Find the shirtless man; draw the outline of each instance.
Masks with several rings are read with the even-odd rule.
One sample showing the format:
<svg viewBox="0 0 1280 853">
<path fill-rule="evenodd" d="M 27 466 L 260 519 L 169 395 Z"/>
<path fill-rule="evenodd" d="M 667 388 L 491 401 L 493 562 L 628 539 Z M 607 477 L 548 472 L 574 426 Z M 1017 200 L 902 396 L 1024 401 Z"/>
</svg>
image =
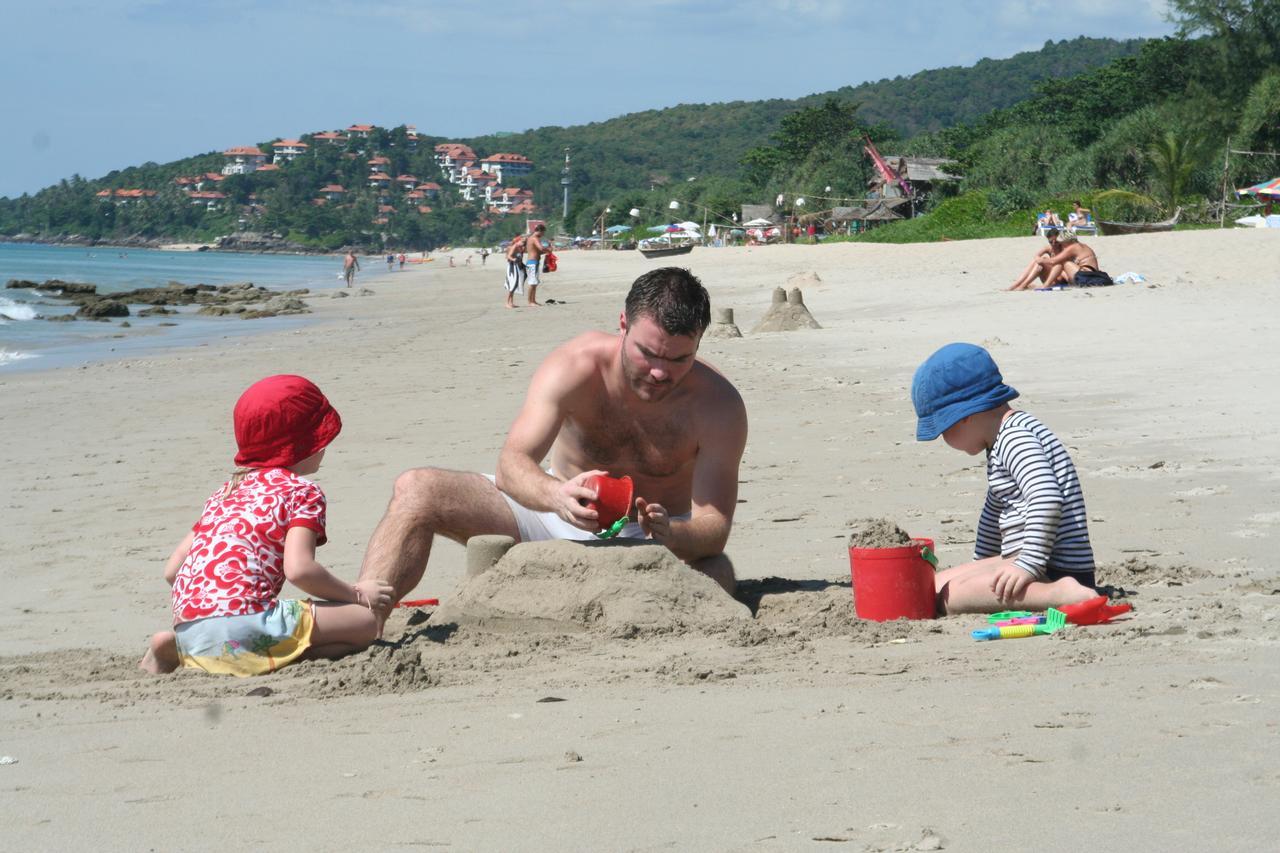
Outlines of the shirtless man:
<svg viewBox="0 0 1280 853">
<path fill-rule="evenodd" d="M 353 250 L 349 249 L 344 259 L 344 278 L 346 287 L 351 287 L 352 285 L 355 273 L 359 268 L 358 260 Z"/>
<path fill-rule="evenodd" d="M 1072 285 L 1076 273 L 1082 269 L 1094 271 L 1098 270 L 1098 260 L 1092 248 L 1080 242 L 1076 236 L 1068 234 L 1061 237 L 1058 241 L 1059 249 L 1054 253 L 1038 258 L 1036 262 L 1041 269 L 1043 286 L 1035 289 L 1042 290 L 1048 289 L 1058 284 Z M 1031 281 L 1035 280 L 1035 275 L 1022 287 L 1016 286 L 1010 289 L 1031 289 Z"/>
<path fill-rule="evenodd" d="M 594 474 L 631 475 L 635 485 L 634 517 L 620 537 L 652 540 L 732 592 L 735 582 L 732 564 L 724 553 L 736 507 L 739 464 L 748 434 L 744 402 L 729 380 L 695 355 L 710 317 L 708 294 L 688 270 L 663 267 L 644 274 L 631 287 L 616 335 L 589 331 L 556 348 L 537 369 L 499 456 L 496 477 L 434 468 L 411 469 L 397 477 L 389 507 L 369 542 L 360 577 L 389 581 L 398 601 L 422 579 L 436 533 L 461 543 L 478 534 L 503 534 L 522 542 L 552 539 L 590 540 L 599 526 L 597 513 L 585 505 L 597 496 L 585 483 Z"/>
<path fill-rule="evenodd" d="M 545 225 L 540 223 L 534 229 L 525 240 L 525 246 L 524 261 L 526 273 L 526 280 L 529 286 L 527 303 L 531 306 L 541 306 L 536 300 L 536 293 L 537 287 L 540 282 L 539 275 L 540 264 L 545 251 L 542 244 L 542 238 L 545 232 Z"/>
</svg>

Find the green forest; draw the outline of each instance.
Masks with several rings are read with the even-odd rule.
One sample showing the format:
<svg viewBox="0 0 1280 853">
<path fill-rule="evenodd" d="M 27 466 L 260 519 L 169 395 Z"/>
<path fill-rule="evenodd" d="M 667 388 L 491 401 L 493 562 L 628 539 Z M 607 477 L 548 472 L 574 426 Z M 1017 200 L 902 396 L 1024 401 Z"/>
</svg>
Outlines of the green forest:
<svg viewBox="0 0 1280 853">
<path fill-rule="evenodd" d="M 1184 222 L 1216 222 L 1231 188 L 1279 175 L 1280 125 L 1280 0 L 1174 0 L 1168 6 L 1178 35 L 1160 40 L 1122 41 L 1082 38 L 1045 44 L 1039 51 L 850 87 L 797 99 L 677 106 L 575 127 L 554 127 L 461 140 L 421 136 L 415 151 L 404 128 L 377 129 L 369 139 L 317 146 L 277 171 L 230 176 L 216 187 L 228 199 L 215 211 L 193 204 L 173 179 L 220 170 L 225 158 L 215 152 L 161 165 L 149 163 L 90 180 L 75 176 L 30 196 L 0 200 L 0 235 L 53 239 L 73 234 L 104 241 L 132 236 L 204 241 L 241 229 L 268 232 L 320 250 L 344 246 L 420 248 L 499 241 L 521 228 L 524 217 L 490 216 L 458 196 L 434 166 L 432 145 L 442 141 L 469 143 L 480 157 L 504 150 L 533 159 L 535 171 L 513 182 L 533 190 L 541 214 L 557 233 L 588 234 L 602 225 L 656 223 L 672 216 L 671 201 L 678 202 L 679 217 L 724 222 L 744 204 L 808 195 L 815 205 L 856 203 L 873 168 L 861 148 L 866 135 L 885 153 L 948 158 L 960 180 L 925 200 L 924 215 L 870 230 L 856 239 L 906 241 L 1028 233 L 1031 213 L 1048 205 L 1064 211 L 1078 198 L 1102 217 L 1155 221 L 1181 206 Z M 408 173 L 444 187 L 422 215 L 413 204 L 383 204 L 366 185 L 368 156 L 389 157 L 388 175 Z M 143 188 L 157 191 L 146 201 L 118 205 L 96 197 L 103 188 Z M 572 200 L 568 216 L 560 220 L 560 173 L 566 147 L 572 154 Z M 334 182 L 353 189 L 343 204 L 315 205 L 318 188 Z"/>
</svg>

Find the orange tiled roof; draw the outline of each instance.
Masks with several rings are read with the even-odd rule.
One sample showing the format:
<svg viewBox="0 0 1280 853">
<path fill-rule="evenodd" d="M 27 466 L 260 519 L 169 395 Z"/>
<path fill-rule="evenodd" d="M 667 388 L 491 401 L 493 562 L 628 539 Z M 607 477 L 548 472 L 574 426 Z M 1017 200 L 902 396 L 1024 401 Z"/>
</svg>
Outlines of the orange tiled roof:
<svg viewBox="0 0 1280 853">
<path fill-rule="evenodd" d="M 272 143 L 272 147 L 288 147 L 309 148 L 307 144 L 295 139 L 284 139 Z"/>
<path fill-rule="evenodd" d="M 378 165 L 389 164 L 390 160 L 384 156 L 375 156 L 367 161 L 369 165 Z"/>
<path fill-rule="evenodd" d="M 366 124 L 362 125 L 354 124 L 347 128 L 347 132 L 371 132 L 375 126 Z"/>
<path fill-rule="evenodd" d="M 390 177 L 384 173 L 380 172 L 374 172 L 368 177 L 371 181 L 375 180 L 390 181 Z"/>
<path fill-rule="evenodd" d="M 430 190 L 438 190 L 441 188 L 440 185 L 434 182 L 428 182 L 419 184 L 419 189 Z"/>
<path fill-rule="evenodd" d="M 188 197 L 194 199 L 215 200 L 224 199 L 228 196 L 220 192 L 212 191 L 201 191 L 197 192 L 192 192 L 188 193 Z"/>
<path fill-rule="evenodd" d="M 432 212 L 432 207 L 424 205 L 420 205 L 417 209 L 420 214 L 427 214 Z"/>
<path fill-rule="evenodd" d="M 320 192 L 333 193 L 342 193 L 346 191 L 341 185 L 331 184 L 321 188 Z"/>
<path fill-rule="evenodd" d="M 418 190 L 414 190 L 409 192 L 404 196 L 408 199 L 418 199 L 425 198 L 425 193 Z"/>
<path fill-rule="evenodd" d="M 225 178 L 225 176 L 219 173 L 213 172 L 208 172 L 203 177 L 204 179 L 219 182 L 223 181 Z"/>
<path fill-rule="evenodd" d="M 416 183 L 418 180 L 416 177 L 410 174 L 402 174 L 395 179 L 398 181 L 412 181 Z"/>
<path fill-rule="evenodd" d="M 259 165 L 255 171 L 261 172 L 262 171 L 277 171 L 281 168 L 279 165 L 272 163 L 266 163 L 266 164 Z"/>
<path fill-rule="evenodd" d="M 378 210 L 379 213 L 391 213 L 395 212 L 396 208 L 390 205 L 379 205 Z"/>
<path fill-rule="evenodd" d="M 324 140 L 331 140 L 335 141 L 345 139 L 340 133 L 329 131 L 325 132 L 317 133 L 313 135 L 313 139 Z"/>
<path fill-rule="evenodd" d="M 481 162 L 514 163 L 526 163 L 531 164 L 531 161 L 523 155 L 510 153 L 497 153 L 483 159 Z"/>
<path fill-rule="evenodd" d="M 227 149 L 223 152 L 224 156 L 266 156 L 264 152 L 254 146 L 238 146 Z"/>
</svg>

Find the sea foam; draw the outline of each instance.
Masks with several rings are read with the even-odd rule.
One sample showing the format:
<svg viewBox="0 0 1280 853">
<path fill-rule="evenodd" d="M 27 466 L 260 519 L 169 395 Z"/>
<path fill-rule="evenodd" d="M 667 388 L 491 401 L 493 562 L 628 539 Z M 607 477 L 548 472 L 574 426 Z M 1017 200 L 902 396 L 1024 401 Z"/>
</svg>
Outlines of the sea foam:
<svg viewBox="0 0 1280 853">
<path fill-rule="evenodd" d="M 0 368 L 6 365 L 14 362 L 39 357 L 34 353 L 12 351 L 0 349 Z"/>
<path fill-rule="evenodd" d="M 37 313 L 33 306 L 26 303 L 15 301 L 7 297 L 0 296 L 0 321 L 6 320 L 17 321 L 32 320 L 37 317 Z"/>
</svg>

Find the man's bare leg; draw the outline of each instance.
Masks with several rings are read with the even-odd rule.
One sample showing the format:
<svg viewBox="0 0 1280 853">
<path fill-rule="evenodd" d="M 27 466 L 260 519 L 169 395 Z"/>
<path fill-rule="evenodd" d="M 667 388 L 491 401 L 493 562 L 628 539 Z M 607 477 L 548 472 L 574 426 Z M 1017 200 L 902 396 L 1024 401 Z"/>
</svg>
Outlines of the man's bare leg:
<svg viewBox="0 0 1280 853">
<path fill-rule="evenodd" d="M 480 474 L 432 468 L 419 468 L 404 472 L 396 480 L 389 506 L 368 544 L 359 578 L 377 578 L 391 583 L 397 601 L 418 585 L 425 571 L 434 537 L 437 533 L 464 544 L 472 535 L 499 534 L 519 539 L 518 527 L 508 505 L 494 484 Z"/>
<path fill-rule="evenodd" d="M 1043 286 L 1035 289 L 1042 290 L 1048 289 L 1059 284 L 1064 283 L 1064 268 L 1062 264 L 1058 264 L 1047 269 L 1042 278 Z"/>
<path fill-rule="evenodd" d="M 538 285 L 530 285 L 528 295 L 528 305 L 538 307 L 542 304 L 536 301 L 536 292 Z"/>
<path fill-rule="evenodd" d="M 1011 291 L 1025 289 L 1035 278 L 1040 267 L 1038 258 L 1030 262 L 1026 269 L 1021 273 L 1016 281 L 1009 289 Z"/>
<path fill-rule="evenodd" d="M 722 553 L 718 555 L 697 560 L 690 564 L 692 568 L 708 576 L 722 587 L 730 596 L 734 595 L 736 588 L 736 578 L 733 565 L 728 556 Z"/>
<path fill-rule="evenodd" d="M 173 631 L 162 631 L 152 635 L 149 642 L 148 648 L 139 664 L 139 668 L 153 674 L 163 674 L 170 673 L 176 670 L 180 664 L 180 660 L 176 645 L 175 635 Z"/>
</svg>

